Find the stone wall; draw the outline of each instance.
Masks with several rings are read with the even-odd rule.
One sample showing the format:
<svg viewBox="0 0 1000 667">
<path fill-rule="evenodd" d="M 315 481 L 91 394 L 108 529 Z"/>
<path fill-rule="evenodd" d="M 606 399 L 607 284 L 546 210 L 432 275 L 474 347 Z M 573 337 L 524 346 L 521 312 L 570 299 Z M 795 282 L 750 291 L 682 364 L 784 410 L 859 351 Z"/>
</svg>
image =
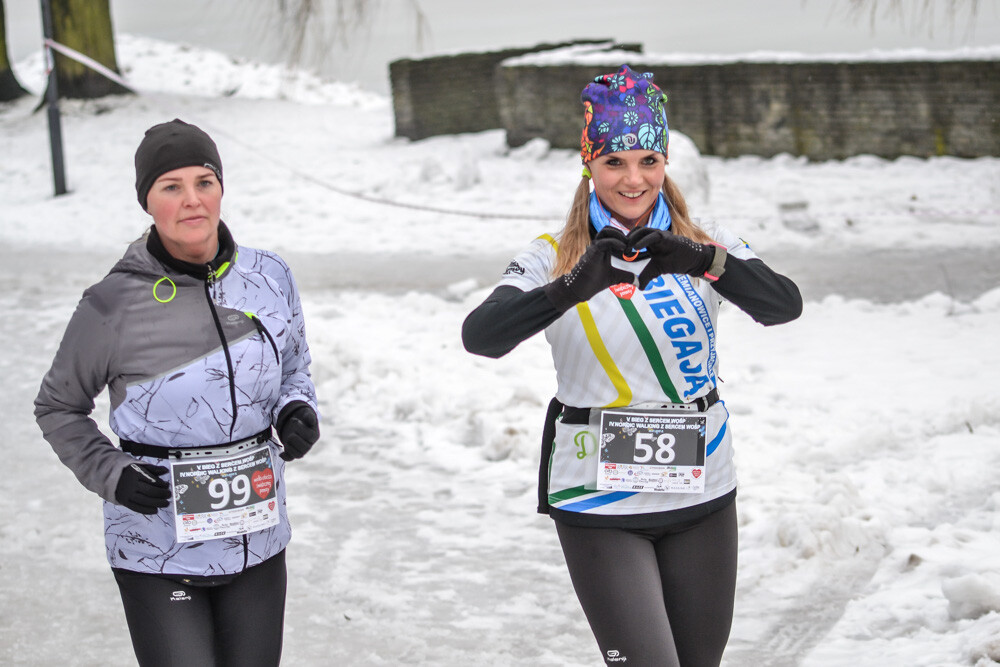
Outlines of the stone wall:
<svg viewBox="0 0 1000 667">
<path fill-rule="evenodd" d="M 883 157 L 951 155 L 961 157 L 1000 156 L 1000 60 L 909 60 L 854 62 L 725 62 L 705 64 L 663 64 L 639 53 L 642 47 L 560 61 L 545 51 L 562 45 L 541 45 L 532 48 L 392 62 L 391 71 L 397 135 L 417 139 L 435 135 L 503 128 L 512 147 L 539 136 L 558 148 L 578 148 L 582 121 L 579 92 L 587 82 L 627 61 L 634 69 L 652 72 L 669 97 L 667 108 L 670 127 L 689 136 L 703 153 L 729 157 L 747 154 L 770 156 L 784 152 L 817 160 L 838 159 L 864 153 Z"/>
<path fill-rule="evenodd" d="M 636 69 L 651 71 L 668 96 L 667 110 L 670 127 L 688 135 L 704 154 L 732 157 L 745 154 L 771 156 L 783 152 L 819 160 L 838 159 L 864 153 L 885 157 L 949 155 L 964 157 L 1000 155 L 1000 61 L 961 61 L 821 63 L 737 63 L 675 66 L 633 65 Z M 509 145 L 517 146 L 536 136 L 544 137 L 555 147 L 577 149 L 583 120 L 578 95 L 587 80 L 617 67 L 577 64 L 541 66 L 526 64 L 505 65 L 500 68 L 497 93 Z"/>
<path fill-rule="evenodd" d="M 416 140 L 438 135 L 480 131 L 502 127 L 494 77 L 501 62 L 524 54 L 559 49 L 575 45 L 604 44 L 610 46 L 613 40 L 578 40 L 573 42 L 482 52 L 439 56 L 417 59 L 402 59 L 390 63 L 390 77 L 395 118 L 395 135 Z"/>
</svg>

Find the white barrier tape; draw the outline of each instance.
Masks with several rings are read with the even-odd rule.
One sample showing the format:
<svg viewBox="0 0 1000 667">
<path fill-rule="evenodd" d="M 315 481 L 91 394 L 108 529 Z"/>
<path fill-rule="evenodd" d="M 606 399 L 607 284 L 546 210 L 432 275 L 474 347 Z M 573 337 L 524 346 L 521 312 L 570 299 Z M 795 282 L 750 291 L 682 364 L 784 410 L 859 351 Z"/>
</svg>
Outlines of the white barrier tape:
<svg viewBox="0 0 1000 667">
<path fill-rule="evenodd" d="M 443 209 L 430 206 L 392 201 L 369 196 L 336 187 L 331 184 L 265 154 L 221 129 L 212 127 L 213 133 L 226 136 L 233 142 L 273 163 L 278 164 L 297 176 L 332 192 L 351 198 L 382 205 L 421 211 L 485 219 L 505 219 L 551 221 L 561 219 L 553 216 L 526 215 L 495 213 L 491 214 L 468 211 Z M 47 38 L 44 42 L 49 73 L 55 64 L 50 50 L 54 50 L 92 69 L 136 94 L 140 93 L 119 75 L 91 58 L 71 48 Z M 995 215 L 1000 214 L 1000 210 L 942 212 L 932 211 L 888 212 L 884 213 L 872 212 L 854 215 L 837 213 L 811 214 L 806 210 L 794 211 L 814 218 L 849 217 L 888 217 L 929 216 L 936 215 L 945 218 L 959 216 Z M 761 216 L 749 217 L 719 215 L 718 218 L 741 219 L 759 222 L 782 217 L 780 210 L 771 216 Z"/>
<path fill-rule="evenodd" d="M 502 213 L 488 213 L 438 208 L 432 206 L 387 200 L 340 188 L 295 167 L 260 150 L 223 129 L 199 120 L 199 126 L 210 131 L 213 136 L 224 136 L 230 141 L 271 164 L 278 165 L 303 180 L 345 197 L 380 205 L 419 211 L 483 219 L 556 221 L 562 219 L 558 216 L 546 216 L 530 214 Z"/>
<path fill-rule="evenodd" d="M 454 215 L 491 219 L 525 219 L 552 220 L 555 218 L 530 215 L 504 214 L 486 214 L 475 212 L 449 210 L 426 206 L 389 201 L 338 188 L 313 176 L 264 154 L 226 132 L 216 128 L 212 132 L 226 136 L 232 141 L 272 162 L 280 164 L 291 172 L 299 177 L 340 195 L 382 205 Z M 43 40 L 50 72 L 54 65 L 51 50 L 54 50 L 92 69 L 136 94 L 140 93 L 119 75 L 91 58 L 69 47 L 50 39 Z"/>
<path fill-rule="evenodd" d="M 57 51 L 63 55 L 88 67 L 101 74 L 112 81 L 134 93 L 138 92 L 118 74 L 91 58 L 71 48 L 57 42 L 51 39 L 46 39 L 42 42 L 46 48 L 46 52 L 48 56 L 50 71 L 52 66 L 51 50 Z"/>
<path fill-rule="evenodd" d="M 44 51 L 46 69 L 45 72 L 47 78 L 54 69 L 55 64 L 54 61 L 54 57 L 50 48 L 45 48 Z"/>
</svg>

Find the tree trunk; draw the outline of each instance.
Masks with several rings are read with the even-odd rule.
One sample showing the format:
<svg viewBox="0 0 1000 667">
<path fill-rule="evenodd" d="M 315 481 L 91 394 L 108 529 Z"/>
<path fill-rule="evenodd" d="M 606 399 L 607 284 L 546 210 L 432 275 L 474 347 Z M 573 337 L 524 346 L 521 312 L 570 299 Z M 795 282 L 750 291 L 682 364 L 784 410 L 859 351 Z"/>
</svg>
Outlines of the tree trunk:
<svg viewBox="0 0 1000 667">
<path fill-rule="evenodd" d="M 109 0 L 51 0 L 53 40 L 88 56 L 114 72 L 119 71 L 117 66 Z M 59 97 L 89 99 L 114 94 L 127 94 L 128 90 L 86 66 L 56 52 L 55 59 Z"/>
<path fill-rule="evenodd" d="M 0 102 L 5 102 L 10 101 L 27 94 L 27 92 L 20 84 L 17 80 L 12 69 L 11 69 L 6 41 L 5 9 L 3 0 L 0 0 Z"/>
</svg>

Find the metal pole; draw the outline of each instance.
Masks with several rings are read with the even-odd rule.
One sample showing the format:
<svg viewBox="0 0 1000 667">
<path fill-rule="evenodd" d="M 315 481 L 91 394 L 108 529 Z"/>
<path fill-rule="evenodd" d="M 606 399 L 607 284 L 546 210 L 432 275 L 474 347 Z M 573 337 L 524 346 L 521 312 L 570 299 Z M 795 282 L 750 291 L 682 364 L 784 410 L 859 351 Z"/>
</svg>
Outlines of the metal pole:
<svg viewBox="0 0 1000 667">
<path fill-rule="evenodd" d="M 61 126 L 61 120 L 58 103 L 57 75 L 55 68 L 55 55 L 46 42 L 45 48 L 46 62 L 49 70 L 46 99 L 55 194 L 56 196 L 66 194 Z M 41 6 L 44 37 L 46 41 L 53 39 L 52 18 L 50 0 L 41 0 Z"/>
</svg>

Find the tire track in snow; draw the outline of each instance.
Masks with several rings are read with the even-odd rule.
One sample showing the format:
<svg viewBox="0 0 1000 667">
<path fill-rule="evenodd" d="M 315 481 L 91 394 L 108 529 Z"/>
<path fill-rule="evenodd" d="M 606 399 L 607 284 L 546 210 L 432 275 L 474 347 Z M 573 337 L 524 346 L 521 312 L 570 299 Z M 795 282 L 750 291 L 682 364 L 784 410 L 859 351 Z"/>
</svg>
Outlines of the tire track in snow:
<svg viewBox="0 0 1000 667">
<path fill-rule="evenodd" d="M 723 667 L 797 667 L 813 648 L 817 646 L 842 617 L 847 605 L 869 584 L 882 559 L 865 556 L 859 553 L 858 558 L 839 561 L 832 570 L 827 566 L 808 592 L 808 599 L 804 605 L 779 605 L 766 621 L 766 628 L 759 636 L 764 639 L 759 643 L 745 640 L 731 641 L 724 657 Z M 758 615 L 761 611 L 752 607 L 753 599 L 737 600 L 737 614 L 742 606 L 745 614 Z M 765 593 L 761 590 L 755 598 Z"/>
</svg>

